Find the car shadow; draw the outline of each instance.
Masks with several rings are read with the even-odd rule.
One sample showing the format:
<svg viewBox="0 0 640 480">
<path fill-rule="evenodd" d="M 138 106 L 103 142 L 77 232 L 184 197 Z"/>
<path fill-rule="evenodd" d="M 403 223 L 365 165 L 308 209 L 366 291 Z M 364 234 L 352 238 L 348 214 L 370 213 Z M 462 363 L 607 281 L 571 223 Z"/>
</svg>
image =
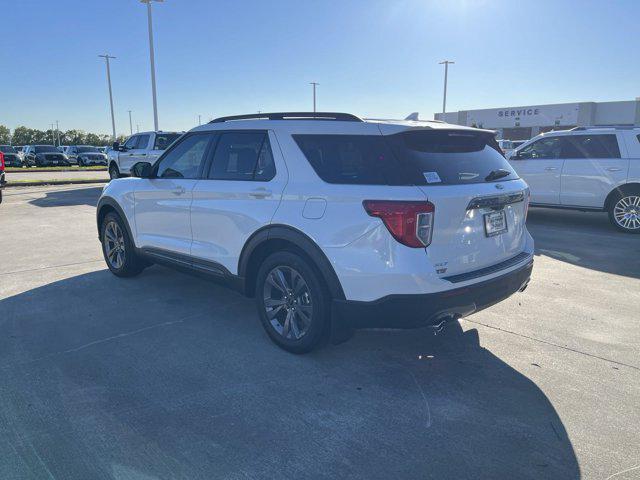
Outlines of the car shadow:
<svg viewBox="0 0 640 480">
<path fill-rule="evenodd" d="M 56 207 L 82 205 L 96 206 L 102 190 L 102 185 L 94 187 L 55 190 L 44 191 L 44 196 L 29 201 L 30 204 L 40 207 Z"/>
<path fill-rule="evenodd" d="M 257 318 L 252 301 L 212 283 L 154 266 L 135 279 L 120 279 L 103 270 L 68 278 L 0 300 L 0 469 L 5 477 L 90 478 L 491 478 L 572 479 L 581 477 L 572 444 L 554 407 L 536 384 L 479 344 L 477 330 L 463 331 L 457 323 L 437 337 L 425 331 L 360 331 L 351 341 L 301 356 L 286 353 L 270 343 Z"/>
<path fill-rule="evenodd" d="M 527 227 L 535 241 L 536 253 L 590 269 L 640 279 L 640 257 L 636 254 L 640 248 L 640 236 L 619 231 L 609 222 L 607 214 L 602 212 L 587 212 L 542 208 L 530 208 L 527 220 Z"/>
</svg>

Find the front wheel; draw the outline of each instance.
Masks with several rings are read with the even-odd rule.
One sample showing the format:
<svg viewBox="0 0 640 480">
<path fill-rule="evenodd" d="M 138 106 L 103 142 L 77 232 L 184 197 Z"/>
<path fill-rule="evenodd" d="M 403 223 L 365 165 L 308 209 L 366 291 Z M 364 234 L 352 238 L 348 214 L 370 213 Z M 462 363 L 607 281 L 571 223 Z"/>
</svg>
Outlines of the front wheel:
<svg viewBox="0 0 640 480">
<path fill-rule="evenodd" d="M 330 321 L 329 295 L 319 275 L 306 259 L 295 253 L 286 251 L 272 254 L 261 265 L 256 278 L 256 304 L 262 324 L 270 338 L 280 347 L 290 352 L 299 354 L 310 352 L 322 343 Z"/>
<path fill-rule="evenodd" d="M 109 168 L 109 175 L 111 180 L 119 178 L 120 176 L 118 168 L 115 164 L 112 163 Z"/>
<path fill-rule="evenodd" d="M 124 277 L 131 277 L 137 275 L 142 272 L 147 265 L 142 258 L 137 255 L 135 248 L 121 217 L 115 213 L 111 212 L 106 215 L 101 226 L 101 239 L 104 258 L 110 271 L 117 276 Z"/>
<path fill-rule="evenodd" d="M 629 233 L 640 234 L 640 191 L 633 193 L 624 193 L 618 194 L 616 198 L 612 201 L 609 210 L 609 217 L 614 226 L 620 230 Z"/>
</svg>

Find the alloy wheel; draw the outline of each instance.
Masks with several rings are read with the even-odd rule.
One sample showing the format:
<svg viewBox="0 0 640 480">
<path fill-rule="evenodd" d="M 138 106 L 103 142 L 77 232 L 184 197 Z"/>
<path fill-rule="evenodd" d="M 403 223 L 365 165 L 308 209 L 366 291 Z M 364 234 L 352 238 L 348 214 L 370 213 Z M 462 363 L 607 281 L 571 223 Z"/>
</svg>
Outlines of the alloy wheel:
<svg viewBox="0 0 640 480">
<path fill-rule="evenodd" d="M 123 267 L 125 260 L 125 244 L 123 232 L 120 226 L 114 221 L 110 221 L 106 226 L 104 236 L 105 236 L 104 241 L 106 256 L 111 266 L 116 269 L 120 269 Z"/>
<path fill-rule="evenodd" d="M 617 224 L 621 227 L 627 230 L 631 230 L 635 231 L 640 229 L 640 196 L 631 195 L 621 198 L 615 205 L 613 211 L 613 216 Z"/>
<path fill-rule="evenodd" d="M 309 287 L 300 273 L 296 270 L 287 266 L 279 266 L 272 269 L 268 274 L 265 281 L 263 291 L 264 306 L 266 310 L 267 317 L 273 328 L 277 333 L 286 339 L 293 340 L 299 340 L 307 333 L 312 323 L 313 309 L 312 300 Z"/>
</svg>

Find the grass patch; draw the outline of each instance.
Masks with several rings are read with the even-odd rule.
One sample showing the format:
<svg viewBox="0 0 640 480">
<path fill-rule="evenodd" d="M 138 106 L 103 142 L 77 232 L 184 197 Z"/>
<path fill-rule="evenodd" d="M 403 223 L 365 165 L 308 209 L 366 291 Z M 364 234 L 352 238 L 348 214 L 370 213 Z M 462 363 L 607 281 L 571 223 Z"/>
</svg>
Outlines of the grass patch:
<svg viewBox="0 0 640 480">
<path fill-rule="evenodd" d="M 70 166 L 72 167 L 64 166 L 59 166 L 57 167 L 25 167 L 27 168 L 19 167 L 6 167 L 4 172 L 23 173 L 36 172 L 59 171 L 106 171 L 108 167 L 104 166 L 88 166 L 84 167 Z"/>
</svg>

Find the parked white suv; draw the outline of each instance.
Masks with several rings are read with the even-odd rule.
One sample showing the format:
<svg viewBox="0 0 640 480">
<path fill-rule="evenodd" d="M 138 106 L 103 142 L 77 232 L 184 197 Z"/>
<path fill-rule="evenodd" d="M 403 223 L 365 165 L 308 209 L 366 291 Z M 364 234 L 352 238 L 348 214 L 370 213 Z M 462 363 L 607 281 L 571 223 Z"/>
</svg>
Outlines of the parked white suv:
<svg viewBox="0 0 640 480">
<path fill-rule="evenodd" d="M 115 276 L 135 276 L 151 263 L 162 263 L 211 275 L 255 298 L 260 319 L 269 336 L 282 348 L 299 353 L 311 350 L 325 338 L 344 339 L 353 328 L 438 326 L 491 305 L 526 287 L 532 271 L 534 245 L 525 225 L 529 190 L 499 151 L 493 132 L 435 122 L 401 121 L 364 121 L 354 115 L 337 113 L 282 113 L 225 117 L 191 130 L 172 145 L 153 166 L 142 162 L 132 168 L 133 177 L 109 182 L 97 205 L 97 225 L 106 263 Z"/>
<path fill-rule="evenodd" d="M 571 130 L 550 132 L 539 135 L 517 148 L 508 158 L 517 172 L 529 184 L 531 191 L 531 204 L 537 206 L 599 211 L 607 211 L 614 226 L 625 232 L 640 233 L 640 128 L 590 128 L 578 127 Z"/>
<path fill-rule="evenodd" d="M 154 164 L 165 149 L 171 145 L 183 133 L 175 132 L 152 131 L 138 133 L 131 136 L 121 145 L 117 142 L 114 142 L 112 148 L 108 153 L 109 174 L 111 179 L 129 175 L 131 167 L 137 162 L 144 161 Z"/>
</svg>

